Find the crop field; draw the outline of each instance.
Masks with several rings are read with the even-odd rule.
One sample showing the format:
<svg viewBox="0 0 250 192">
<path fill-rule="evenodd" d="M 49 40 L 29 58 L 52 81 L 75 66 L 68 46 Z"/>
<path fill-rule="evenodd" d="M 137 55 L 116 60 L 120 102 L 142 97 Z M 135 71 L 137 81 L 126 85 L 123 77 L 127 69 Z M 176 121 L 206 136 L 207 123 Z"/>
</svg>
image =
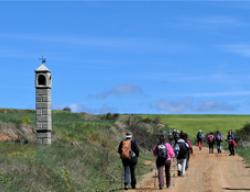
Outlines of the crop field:
<svg viewBox="0 0 250 192">
<path fill-rule="evenodd" d="M 144 115 L 142 116 L 149 117 L 159 117 L 162 123 L 166 125 L 170 128 L 175 128 L 181 130 L 188 133 L 191 138 L 194 138 L 199 129 L 200 129 L 205 133 L 218 130 L 222 132 L 225 135 L 229 129 L 236 130 L 241 129 L 246 123 L 250 122 L 250 115 Z"/>
</svg>

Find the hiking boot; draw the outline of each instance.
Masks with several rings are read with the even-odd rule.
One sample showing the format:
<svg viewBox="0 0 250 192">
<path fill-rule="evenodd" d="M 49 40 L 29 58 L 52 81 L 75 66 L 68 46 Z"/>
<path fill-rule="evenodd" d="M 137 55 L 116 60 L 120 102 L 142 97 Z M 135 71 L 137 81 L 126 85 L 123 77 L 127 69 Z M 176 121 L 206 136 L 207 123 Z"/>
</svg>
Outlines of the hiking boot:
<svg viewBox="0 0 250 192">
<path fill-rule="evenodd" d="M 124 190 L 128 190 L 129 189 L 127 185 L 126 187 L 125 185 Z"/>
<path fill-rule="evenodd" d="M 136 186 L 132 186 L 132 189 L 136 189 Z"/>
<path fill-rule="evenodd" d="M 181 171 L 178 171 L 178 176 L 181 176 Z"/>
</svg>

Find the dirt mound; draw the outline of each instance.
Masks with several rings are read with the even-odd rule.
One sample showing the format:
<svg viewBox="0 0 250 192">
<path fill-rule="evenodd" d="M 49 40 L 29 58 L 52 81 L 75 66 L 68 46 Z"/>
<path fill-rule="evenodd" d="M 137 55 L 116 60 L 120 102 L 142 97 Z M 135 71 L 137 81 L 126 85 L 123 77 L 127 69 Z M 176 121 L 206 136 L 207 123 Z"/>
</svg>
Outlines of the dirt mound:
<svg viewBox="0 0 250 192">
<path fill-rule="evenodd" d="M 13 139 L 9 136 L 5 134 L 1 133 L 0 134 L 0 141 L 8 141 Z"/>
<path fill-rule="evenodd" d="M 15 124 L 11 123 L 0 123 L 0 141 L 9 141 L 26 142 L 33 142 L 35 138 L 35 133 L 33 128 L 31 125 L 23 124 L 19 125 L 21 126 L 16 126 Z"/>
</svg>

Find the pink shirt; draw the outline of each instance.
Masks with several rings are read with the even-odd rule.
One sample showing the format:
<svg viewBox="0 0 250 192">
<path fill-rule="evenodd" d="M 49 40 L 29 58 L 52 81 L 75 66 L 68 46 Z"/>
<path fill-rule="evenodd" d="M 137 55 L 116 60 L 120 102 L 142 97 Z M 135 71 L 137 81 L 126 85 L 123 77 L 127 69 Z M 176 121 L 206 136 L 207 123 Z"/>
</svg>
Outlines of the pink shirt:
<svg viewBox="0 0 250 192">
<path fill-rule="evenodd" d="M 168 143 L 165 143 L 166 148 L 168 152 L 168 156 L 167 160 L 170 160 L 175 157 L 174 150 L 172 146 Z M 158 154 L 156 152 L 157 149 L 156 148 L 158 147 L 154 146 L 153 151 L 154 155 Z"/>
<path fill-rule="evenodd" d="M 174 150 L 172 146 L 168 143 L 165 144 L 165 145 L 168 151 L 168 159 L 166 160 L 170 160 L 175 157 Z"/>
</svg>

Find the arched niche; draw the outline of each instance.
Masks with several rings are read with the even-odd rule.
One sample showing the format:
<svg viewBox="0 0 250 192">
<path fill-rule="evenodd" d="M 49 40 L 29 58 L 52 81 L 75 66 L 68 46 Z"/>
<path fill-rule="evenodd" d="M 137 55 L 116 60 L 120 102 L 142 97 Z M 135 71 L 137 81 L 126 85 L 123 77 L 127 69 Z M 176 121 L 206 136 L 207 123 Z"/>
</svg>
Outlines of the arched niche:
<svg viewBox="0 0 250 192">
<path fill-rule="evenodd" d="M 38 85 L 40 85 L 45 86 L 46 84 L 46 77 L 43 75 L 39 75 L 38 78 Z"/>
</svg>

